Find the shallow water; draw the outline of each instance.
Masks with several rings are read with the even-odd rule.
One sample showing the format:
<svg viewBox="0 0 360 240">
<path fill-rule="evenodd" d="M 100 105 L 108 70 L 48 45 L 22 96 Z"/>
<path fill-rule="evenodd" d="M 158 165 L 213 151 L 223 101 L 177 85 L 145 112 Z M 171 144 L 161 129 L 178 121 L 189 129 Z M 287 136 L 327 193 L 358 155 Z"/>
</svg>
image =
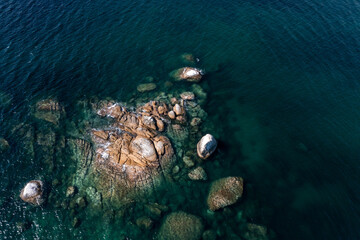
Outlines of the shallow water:
<svg viewBox="0 0 360 240">
<path fill-rule="evenodd" d="M 35 147 L 33 156 L 24 144 L 24 140 L 11 130 L 20 124 L 30 124 L 35 127 L 36 134 L 46 130 L 46 125 L 33 119 L 31 112 L 36 101 L 47 97 L 57 98 L 65 107 L 67 114 L 59 135 L 70 136 L 77 134 L 72 124 L 88 116 L 74 107 L 77 101 L 94 97 L 103 98 L 109 97 L 126 103 L 136 94 L 136 86 L 151 75 L 161 91 L 190 90 L 190 84 L 176 83 L 169 89 L 163 85 L 169 78 L 168 73 L 184 65 L 178 57 L 185 52 L 190 52 L 200 59 L 198 66 L 206 70 L 207 75 L 200 84 L 209 95 L 204 109 L 208 112 L 207 124 L 219 141 L 219 148 L 215 157 L 204 165 L 209 177 L 208 182 L 184 184 L 160 194 L 173 211 L 181 210 L 201 216 L 205 220 L 207 229 L 215 229 L 221 239 L 240 239 L 242 220 L 264 225 L 275 232 L 277 239 L 360 239 L 359 179 L 360 109 L 359 69 L 360 29 L 359 23 L 360 5 L 355 1 L 317 1 L 313 2 L 283 1 L 124 1 L 13 1 L 5 0 L 0 3 L 0 134 L 10 142 L 11 150 L 1 155 L 0 168 L 0 235 L 3 239 L 117 239 L 122 234 L 138 239 L 155 235 L 161 223 L 160 219 L 150 232 L 128 232 L 134 217 L 142 212 L 135 207 L 130 215 L 122 218 L 104 216 L 93 216 L 85 209 L 77 213 L 82 222 L 78 228 L 72 228 L 72 213 L 49 202 L 43 207 L 34 208 L 22 202 L 17 195 L 28 180 L 41 178 L 50 184 L 54 178 L 64 179 L 63 184 L 50 190 L 60 195 L 65 193 L 68 177 L 75 171 L 66 151 L 54 153 L 54 168 L 49 172 L 42 150 Z M 242 200 L 227 211 L 216 213 L 214 218 L 207 216 L 205 201 L 209 184 L 213 180 L 230 175 L 239 175 L 245 179 L 245 194 Z M 29 222 L 31 226 L 21 234 L 16 227 L 16 222 Z M 244 216 L 240 222 L 231 221 L 240 213 Z"/>
</svg>

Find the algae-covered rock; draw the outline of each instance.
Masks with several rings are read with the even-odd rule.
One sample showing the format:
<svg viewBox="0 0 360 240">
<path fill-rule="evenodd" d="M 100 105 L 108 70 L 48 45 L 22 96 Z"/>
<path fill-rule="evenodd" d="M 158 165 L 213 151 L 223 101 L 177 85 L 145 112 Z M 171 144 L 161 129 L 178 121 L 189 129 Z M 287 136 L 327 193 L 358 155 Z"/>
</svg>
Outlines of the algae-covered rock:
<svg viewBox="0 0 360 240">
<path fill-rule="evenodd" d="M 205 171 L 205 170 L 201 167 L 200 166 L 196 168 L 191 170 L 188 174 L 188 177 L 192 180 L 207 180 L 207 175 Z"/>
<path fill-rule="evenodd" d="M 142 93 L 145 92 L 151 91 L 155 89 L 157 88 L 155 87 L 157 87 L 155 83 L 142 83 L 144 84 L 139 84 L 137 87 L 137 91 Z"/>
<path fill-rule="evenodd" d="M 43 187 L 43 182 L 39 180 L 33 180 L 29 182 L 28 182 L 22 190 L 21 189 L 20 198 L 24 201 L 30 203 L 34 205 L 41 205 L 44 201 L 43 194 L 44 190 Z"/>
<path fill-rule="evenodd" d="M 158 240 L 199 240 L 203 232 L 204 227 L 202 222 L 200 218 L 194 215 L 179 211 L 180 212 L 175 212 L 168 215 L 165 219 L 160 229 L 158 236 Z"/>
<path fill-rule="evenodd" d="M 249 240 L 267 240 L 269 239 L 268 235 L 268 231 L 267 227 L 261 225 L 250 223 L 249 222 L 246 226 L 246 230 L 243 235 L 242 235 L 244 239 Z"/>
<path fill-rule="evenodd" d="M 213 182 L 211 185 L 208 197 L 207 198 L 207 203 L 210 210 L 214 211 L 236 203 L 242 196 L 243 192 L 243 179 L 240 177 L 228 177 L 220 179 Z"/>
</svg>

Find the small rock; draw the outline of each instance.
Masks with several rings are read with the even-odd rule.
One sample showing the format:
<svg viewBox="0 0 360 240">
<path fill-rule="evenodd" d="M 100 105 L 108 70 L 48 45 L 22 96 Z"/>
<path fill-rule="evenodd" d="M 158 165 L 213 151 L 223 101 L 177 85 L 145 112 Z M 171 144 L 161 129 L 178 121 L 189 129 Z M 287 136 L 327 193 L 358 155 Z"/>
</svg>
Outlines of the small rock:
<svg viewBox="0 0 360 240">
<path fill-rule="evenodd" d="M 196 68 L 188 67 L 183 67 L 185 68 L 181 68 L 170 73 L 170 76 L 179 81 L 180 80 L 185 80 L 189 82 L 199 82 L 201 79 L 203 74 L 202 70 Z"/>
<path fill-rule="evenodd" d="M 247 230 L 243 235 L 243 237 L 247 240 L 268 240 L 267 232 L 268 232 L 267 228 L 264 226 L 259 225 L 251 223 L 248 223 L 247 226 Z"/>
<path fill-rule="evenodd" d="M 18 232 L 21 233 L 27 230 L 31 227 L 31 222 L 27 221 L 23 222 L 18 222 L 16 223 L 16 227 Z"/>
<path fill-rule="evenodd" d="M 201 138 L 197 145 L 197 152 L 199 157 L 203 159 L 207 159 L 215 150 L 217 146 L 217 142 L 215 138 L 210 134 L 207 134 Z"/>
<path fill-rule="evenodd" d="M 164 85 L 165 85 L 165 87 L 169 88 L 173 86 L 173 83 L 169 81 L 166 81 Z"/>
<path fill-rule="evenodd" d="M 138 92 L 142 92 L 141 93 L 154 90 L 155 88 L 156 90 L 156 84 L 154 83 L 143 83 L 145 84 L 141 84 L 137 86 L 137 87 Z"/>
<path fill-rule="evenodd" d="M 21 190 L 20 197 L 23 201 L 30 203 L 34 205 L 40 205 L 44 202 L 43 193 L 43 182 L 39 180 L 33 180 L 29 182 L 28 182 L 25 187 Z"/>
<path fill-rule="evenodd" d="M 172 173 L 175 174 L 176 174 L 180 171 L 180 167 L 178 165 L 174 166 L 174 168 L 172 169 Z"/>
<path fill-rule="evenodd" d="M 76 199 L 76 203 L 78 204 L 79 208 L 82 208 L 86 207 L 86 201 L 84 197 L 80 197 Z"/>
<path fill-rule="evenodd" d="M 159 106 L 158 109 L 158 113 L 162 115 L 163 113 L 164 115 L 165 110 L 166 109 L 162 106 Z"/>
<path fill-rule="evenodd" d="M 184 92 L 180 94 L 180 97 L 184 100 L 194 100 L 195 98 L 195 96 L 193 92 Z"/>
<path fill-rule="evenodd" d="M 201 119 L 196 117 L 192 119 L 190 123 L 191 126 L 196 127 L 194 126 L 199 126 L 201 122 Z"/>
<path fill-rule="evenodd" d="M 177 99 L 174 97 L 173 96 L 170 100 L 171 104 L 173 104 L 173 105 L 177 103 Z"/>
<path fill-rule="evenodd" d="M 190 168 L 194 166 L 195 164 L 193 160 L 191 160 L 191 158 L 187 156 L 184 156 L 183 159 L 183 161 L 186 167 Z"/>
<path fill-rule="evenodd" d="M 211 185 L 207 201 L 208 206 L 210 210 L 214 211 L 236 203 L 242 196 L 243 192 L 243 179 L 240 177 L 225 177 L 227 178 L 222 178 L 213 182 Z"/>
<path fill-rule="evenodd" d="M 204 227 L 202 222 L 200 218 L 194 215 L 179 211 L 180 212 L 175 212 L 168 215 L 164 221 L 160 229 L 158 237 L 159 240 L 199 240 L 203 232 Z"/>
<path fill-rule="evenodd" d="M 141 217 L 137 219 L 136 220 L 136 225 L 140 228 L 144 230 L 150 230 L 152 228 L 153 224 L 153 222 L 151 218 L 144 216 L 142 217 Z"/>
<path fill-rule="evenodd" d="M 195 58 L 193 54 L 189 53 L 185 53 L 181 55 L 181 59 L 185 62 L 183 63 L 195 63 Z"/>
<path fill-rule="evenodd" d="M 174 111 L 176 115 L 181 115 L 182 114 L 182 110 L 179 104 L 175 104 L 174 108 L 173 106 L 173 111 Z"/>
<path fill-rule="evenodd" d="M 150 203 L 143 206 L 145 207 L 145 211 L 148 215 L 154 219 L 157 219 L 161 217 L 162 213 L 168 211 L 168 207 L 164 205 L 161 205 L 157 203 Z"/>
<path fill-rule="evenodd" d="M 8 142 L 4 138 L 0 138 L 0 153 L 3 152 L 4 152 L 10 149 L 10 146 Z"/>
<path fill-rule="evenodd" d="M 58 179 L 54 179 L 52 182 L 52 186 L 55 187 L 59 185 L 60 185 L 60 181 Z"/>
<path fill-rule="evenodd" d="M 159 132 L 160 130 L 160 132 L 164 131 L 165 126 L 164 125 L 163 121 L 159 119 L 156 119 L 156 124 Z"/>
<path fill-rule="evenodd" d="M 176 117 L 176 116 L 174 111 L 170 111 L 168 114 L 169 118 L 171 119 L 175 119 Z"/>
<path fill-rule="evenodd" d="M 79 221 L 81 220 L 75 217 L 72 222 L 73 229 L 74 228 L 80 227 L 79 226 L 81 222 Z"/>
<path fill-rule="evenodd" d="M 207 175 L 205 171 L 202 167 L 200 167 L 200 166 L 192 170 L 188 173 L 188 177 L 192 180 L 207 180 Z"/>
<path fill-rule="evenodd" d="M 76 188 L 73 186 L 69 186 L 67 189 L 66 193 L 66 197 L 73 197 L 74 196 L 76 192 Z"/>
<path fill-rule="evenodd" d="M 206 230 L 202 235 L 202 240 L 216 240 L 217 236 L 215 231 L 211 230 Z"/>
</svg>

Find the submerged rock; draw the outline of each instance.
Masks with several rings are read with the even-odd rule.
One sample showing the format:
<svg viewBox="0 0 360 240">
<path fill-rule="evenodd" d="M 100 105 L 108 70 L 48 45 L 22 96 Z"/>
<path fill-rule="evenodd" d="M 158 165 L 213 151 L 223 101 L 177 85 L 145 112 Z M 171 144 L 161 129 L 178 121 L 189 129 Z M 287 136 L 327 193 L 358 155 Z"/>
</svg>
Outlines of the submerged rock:
<svg viewBox="0 0 360 240">
<path fill-rule="evenodd" d="M 215 138 L 210 134 L 207 134 L 201 138 L 197 145 L 197 153 L 199 157 L 203 159 L 207 159 L 215 150 L 217 146 L 217 142 Z"/>
<path fill-rule="evenodd" d="M 168 215 L 164 221 L 160 229 L 158 236 L 158 240 L 199 240 L 203 232 L 204 227 L 202 222 L 200 218 L 194 215 L 183 212 L 175 212 Z"/>
<path fill-rule="evenodd" d="M 74 196 L 76 192 L 76 188 L 73 186 L 69 186 L 67 189 L 66 193 L 66 197 L 73 197 Z"/>
<path fill-rule="evenodd" d="M 0 137 L 0 153 L 4 152 L 10 149 L 10 146 L 7 140 L 3 138 Z"/>
<path fill-rule="evenodd" d="M 242 196 L 243 192 L 243 179 L 240 177 L 227 177 L 214 181 L 211 185 L 210 190 L 207 199 L 207 203 L 210 210 L 214 211 L 236 203 Z"/>
<path fill-rule="evenodd" d="M 269 239 L 267 235 L 268 235 L 268 232 L 267 227 L 264 226 L 251 223 L 248 223 L 246 226 L 246 230 L 244 234 L 243 233 L 243 238 L 247 240 L 267 240 Z"/>
<path fill-rule="evenodd" d="M 202 167 L 200 167 L 200 166 L 192 170 L 188 173 L 188 177 L 192 180 L 207 180 L 207 175 L 205 171 Z"/>
<path fill-rule="evenodd" d="M 151 218 L 144 216 L 142 217 L 141 217 L 137 219 L 136 220 L 136 225 L 140 228 L 144 230 L 150 230 L 152 228 L 153 224 L 153 220 Z"/>
<path fill-rule="evenodd" d="M 184 63 L 193 63 L 191 64 L 195 63 L 195 58 L 193 54 L 189 53 L 185 53 L 180 56 Z"/>
<path fill-rule="evenodd" d="M 188 67 L 183 67 L 185 68 L 181 68 L 170 73 L 171 76 L 176 80 L 185 80 L 189 82 L 199 82 L 201 79 L 203 74 L 202 70 L 196 68 Z"/>
<path fill-rule="evenodd" d="M 43 182 L 39 180 L 33 180 L 29 182 L 28 182 L 22 190 L 21 189 L 20 198 L 24 201 L 30 203 L 34 205 L 40 205 L 44 202 L 43 193 Z"/>
<path fill-rule="evenodd" d="M 145 92 L 154 90 L 157 87 L 155 83 L 145 83 L 143 84 L 139 84 L 137 87 L 137 91 L 142 93 Z"/>
<path fill-rule="evenodd" d="M 180 97 L 184 100 L 190 100 L 190 101 L 195 99 L 195 94 L 192 92 L 184 92 L 180 94 Z"/>
<path fill-rule="evenodd" d="M 35 112 L 34 116 L 39 119 L 41 119 L 54 124 L 54 125 L 58 125 L 62 114 L 64 114 L 64 109 L 57 100 L 53 99 L 45 99 L 47 100 L 42 100 L 36 103 Z"/>
</svg>

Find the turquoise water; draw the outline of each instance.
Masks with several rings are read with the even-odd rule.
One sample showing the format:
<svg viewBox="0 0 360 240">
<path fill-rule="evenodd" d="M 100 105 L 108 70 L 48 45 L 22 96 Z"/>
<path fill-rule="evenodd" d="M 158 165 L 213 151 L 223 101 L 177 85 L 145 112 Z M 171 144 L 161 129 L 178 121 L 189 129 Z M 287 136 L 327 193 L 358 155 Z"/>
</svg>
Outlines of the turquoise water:
<svg viewBox="0 0 360 240">
<path fill-rule="evenodd" d="M 205 228 L 216 230 L 219 239 L 241 239 L 242 221 L 265 225 L 276 234 L 276 239 L 360 239 L 359 179 L 360 111 L 359 57 L 360 41 L 360 5 L 355 1 L 189 1 L 67 1 L 11 1 L 5 0 L 0 3 L 0 135 L 9 141 L 11 149 L 0 155 L 0 239 L 122 239 L 122 235 L 134 239 L 151 239 L 159 230 L 161 219 L 156 221 L 152 230 L 144 232 L 131 226 L 141 212 L 136 205 L 122 216 L 116 212 L 104 211 L 103 215 L 93 215 L 89 209 L 80 209 L 74 212 L 59 206 L 54 199 L 61 201 L 74 169 L 68 150 L 51 150 L 35 144 L 33 152 L 25 141 L 32 135 L 47 134 L 47 126 L 32 117 L 33 106 L 39 99 L 56 98 L 65 106 L 66 115 L 56 132 L 56 143 L 61 143 L 62 138 L 82 134 L 76 129 L 81 120 L 88 117 L 75 104 L 80 100 L 95 98 L 112 98 L 125 103 L 138 96 L 136 86 L 148 76 L 152 76 L 160 91 L 190 90 L 190 85 L 176 82 L 170 89 L 163 85 L 170 80 L 168 73 L 184 65 L 178 56 L 188 51 L 201 60 L 196 65 L 206 70 L 206 76 L 200 84 L 209 94 L 204 108 L 208 114 L 207 121 L 220 143 L 215 157 L 204 166 L 210 179 L 204 183 L 179 184 L 178 188 L 166 189 L 159 195 L 173 211 L 182 210 L 199 216 L 205 221 Z M 245 193 L 241 201 L 227 210 L 216 213 L 214 217 L 207 217 L 205 201 L 210 181 L 231 175 L 241 175 L 245 180 Z M 40 178 L 51 184 L 54 179 L 60 179 L 62 183 L 50 189 L 53 196 L 43 207 L 33 207 L 22 202 L 17 195 L 28 180 Z M 17 227 L 18 223 L 26 223 L 28 229 L 21 233 Z M 76 229 L 72 225 L 74 215 L 82 221 Z"/>
</svg>

